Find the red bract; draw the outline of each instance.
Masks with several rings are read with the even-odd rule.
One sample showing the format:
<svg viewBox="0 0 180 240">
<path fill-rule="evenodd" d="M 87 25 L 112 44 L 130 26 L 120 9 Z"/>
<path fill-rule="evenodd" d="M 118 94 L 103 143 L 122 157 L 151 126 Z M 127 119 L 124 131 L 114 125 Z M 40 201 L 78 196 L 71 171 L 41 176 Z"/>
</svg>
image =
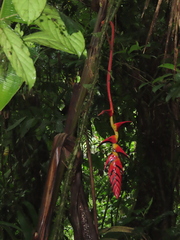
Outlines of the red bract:
<svg viewBox="0 0 180 240">
<path fill-rule="evenodd" d="M 113 146 L 113 150 L 118 153 L 120 153 L 129 158 L 129 157 L 126 153 L 118 144 L 114 143 Z"/>
<path fill-rule="evenodd" d="M 97 115 L 99 116 L 105 113 L 109 113 L 108 114 L 110 117 L 113 116 L 113 113 L 111 109 L 107 109 L 109 110 L 104 110 Z"/>
<path fill-rule="evenodd" d="M 115 152 L 114 152 L 110 154 L 107 159 L 104 167 L 105 168 L 111 164 L 114 160 L 119 159 L 118 154 Z M 123 168 L 122 165 L 123 164 L 121 164 L 121 168 Z M 121 161 L 119 162 L 121 163 Z"/>
<path fill-rule="evenodd" d="M 99 145 L 99 146 L 104 143 L 108 142 L 113 143 L 117 143 L 117 140 L 116 135 L 113 135 L 109 137 L 102 141 Z"/>
<path fill-rule="evenodd" d="M 122 125 L 126 123 L 131 123 L 131 121 L 122 121 L 124 122 L 119 122 L 114 124 L 116 128 L 115 127 L 115 131 L 119 131 L 118 130 L 121 126 Z"/>
<path fill-rule="evenodd" d="M 107 167 L 109 164 L 108 174 L 110 181 L 113 192 L 116 198 L 119 198 L 121 190 L 122 178 L 123 169 L 122 164 L 119 157 L 118 156 L 116 152 L 114 152 L 110 155 L 109 155 L 106 161 L 105 167 Z"/>
</svg>

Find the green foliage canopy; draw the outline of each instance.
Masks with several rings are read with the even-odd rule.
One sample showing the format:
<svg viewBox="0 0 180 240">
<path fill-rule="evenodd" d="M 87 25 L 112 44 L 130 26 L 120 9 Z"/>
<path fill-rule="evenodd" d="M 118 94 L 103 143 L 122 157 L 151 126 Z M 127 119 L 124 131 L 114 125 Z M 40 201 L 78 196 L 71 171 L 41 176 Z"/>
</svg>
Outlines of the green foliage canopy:
<svg viewBox="0 0 180 240">
<path fill-rule="evenodd" d="M 9 61 L 7 64 L 7 70 L 1 68 L 0 97 L 0 110 L 2 110 L 19 89 L 24 81 L 28 85 L 30 90 L 33 87 L 36 80 L 36 73 L 34 65 L 34 60 L 30 54 L 30 50 L 36 46 L 31 43 L 35 43 L 60 50 L 68 53 L 77 55 L 79 58 L 82 54 L 86 55 L 84 38 L 80 30 L 76 29 L 72 31 L 72 27 L 73 23 L 72 20 L 64 15 L 60 15 L 57 10 L 53 7 L 46 5 L 46 1 L 15 1 L 4 0 L 1 8 L 0 17 L 0 44 L 2 49 L 1 52 L 1 62 Z M 22 36 L 24 35 L 23 31 L 11 28 L 11 24 L 13 21 L 29 25 L 34 25 L 38 26 L 40 31 L 28 35 Z"/>
</svg>

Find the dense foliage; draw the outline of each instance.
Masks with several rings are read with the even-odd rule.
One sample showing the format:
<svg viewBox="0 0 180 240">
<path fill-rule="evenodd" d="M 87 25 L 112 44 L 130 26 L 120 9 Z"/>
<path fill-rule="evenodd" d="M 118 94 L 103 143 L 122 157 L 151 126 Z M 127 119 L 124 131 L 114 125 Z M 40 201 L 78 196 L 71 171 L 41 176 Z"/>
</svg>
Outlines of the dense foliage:
<svg viewBox="0 0 180 240">
<path fill-rule="evenodd" d="M 179 239 L 180 235 L 179 200 L 179 174 L 180 168 L 179 151 L 179 135 L 180 131 L 179 120 L 179 100 L 180 78 L 178 66 L 179 58 L 177 60 L 177 68 L 174 72 L 174 48 L 173 43 L 169 42 L 168 55 L 164 60 L 165 42 L 170 11 L 170 7 L 165 0 L 161 7 L 154 31 L 145 52 L 143 51 L 157 1 L 151 1 L 142 19 L 144 5 L 144 1 L 136 0 L 123 0 L 114 19 L 116 31 L 113 62 L 111 88 L 117 122 L 129 120 L 133 123 L 120 129 L 120 144 L 131 158 L 121 157 L 124 169 L 121 197 L 117 200 L 113 195 L 104 167 L 104 163 L 111 149 L 109 143 L 98 148 L 99 143 L 112 134 L 107 114 L 97 116 L 104 109 L 108 109 L 108 102 L 106 88 L 106 78 L 109 53 L 109 42 L 105 40 L 101 53 L 101 63 L 98 79 L 89 111 L 89 115 L 81 141 L 81 147 L 83 154 L 82 173 L 83 185 L 90 211 L 94 208 L 91 194 L 90 175 L 87 153 L 90 145 L 94 174 L 98 227 L 100 236 L 105 239 L 146 239 L 153 240 Z M 1 48 L 0 58 L 1 62 L 0 91 L 3 79 L 9 81 L 13 75 L 17 81 L 22 81 L 13 92 L 11 101 L 2 109 L 0 119 L 1 132 L 0 147 L 0 235 L 0 239 L 21 239 L 30 240 L 36 228 L 43 190 L 48 170 L 49 158 L 54 136 L 63 132 L 74 84 L 79 83 L 86 55 L 82 45 L 78 48 L 70 46 L 68 51 L 64 48 L 57 47 L 51 43 L 45 44 L 42 40 L 37 41 L 38 35 L 37 28 L 43 30 L 41 18 L 46 18 L 40 15 L 40 19 L 38 23 L 28 17 L 28 24 L 12 19 L 8 22 L 1 24 L 9 24 L 16 33 L 28 50 L 36 71 L 36 80 L 34 86 L 29 90 L 21 75 L 16 72 L 16 63 L 12 63 Z M 55 7 L 61 14 L 63 21 L 67 21 L 68 33 L 80 33 L 80 41 L 85 40 L 85 45 L 88 50 L 97 14 L 89 1 L 58 1 L 47 1 L 51 7 Z M 73 230 L 68 217 L 64 216 L 63 229 L 63 239 L 73 239 Z M 58 207 L 61 197 L 61 186 L 56 206 Z M 70 199 L 67 199 L 66 207 L 68 212 Z M 81 118 L 86 109 L 82 109 Z M 79 136 L 79 127 L 75 136 Z M 77 126 L 81 125 L 80 117 Z M 44 29 L 46 35 L 49 29 Z M 5 19 L 1 15 L 1 22 Z M 23 30 L 23 36 L 19 37 Z"/>
</svg>

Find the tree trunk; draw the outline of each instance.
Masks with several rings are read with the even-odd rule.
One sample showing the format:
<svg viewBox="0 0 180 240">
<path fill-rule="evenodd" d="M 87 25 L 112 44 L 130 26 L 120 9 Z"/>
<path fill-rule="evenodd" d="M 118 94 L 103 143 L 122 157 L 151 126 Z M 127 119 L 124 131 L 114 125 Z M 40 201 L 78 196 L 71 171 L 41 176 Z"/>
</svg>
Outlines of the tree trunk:
<svg viewBox="0 0 180 240">
<path fill-rule="evenodd" d="M 173 123 L 168 104 L 163 102 L 162 103 L 156 102 L 149 104 L 148 99 L 141 99 L 138 104 L 138 135 L 137 158 L 139 159 L 138 176 L 139 181 L 138 184 L 139 190 L 135 209 L 142 209 L 148 205 L 152 199 L 152 203 L 145 216 L 145 219 L 151 219 L 153 222 L 148 230 L 152 240 L 163 240 L 165 236 L 165 230 L 173 225 L 174 219 L 173 209 L 174 193 L 174 175 L 175 173 L 173 167 L 175 165 L 173 152 L 174 153 L 175 134 L 172 130 Z"/>
<path fill-rule="evenodd" d="M 74 240 L 97 240 L 98 238 L 98 234 L 97 234 L 95 226 L 92 219 L 93 219 L 88 207 L 87 200 L 85 196 L 85 194 L 82 181 L 82 172 L 81 167 L 82 159 L 82 155 L 78 158 L 76 158 L 76 163 L 74 164 L 78 167 L 76 167 L 76 172 L 72 182 L 71 189 L 71 196 L 70 211 L 69 218 L 74 230 Z"/>
</svg>

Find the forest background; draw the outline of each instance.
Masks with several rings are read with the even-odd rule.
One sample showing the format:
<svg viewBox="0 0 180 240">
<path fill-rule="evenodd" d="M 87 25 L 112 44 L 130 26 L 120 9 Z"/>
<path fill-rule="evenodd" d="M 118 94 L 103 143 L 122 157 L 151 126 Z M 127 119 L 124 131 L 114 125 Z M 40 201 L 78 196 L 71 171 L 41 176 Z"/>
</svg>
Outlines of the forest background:
<svg viewBox="0 0 180 240">
<path fill-rule="evenodd" d="M 179 141 L 180 127 L 179 120 L 180 74 L 178 49 L 179 45 L 179 19 L 180 13 L 179 0 L 159 1 L 124 0 L 120 1 L 100 1 L 100 5 L 95 1 L 82 0 L 62 1 L 27 1 L 5 0 L 1 2 L 0 23 L 0 65 L 0 134 L 0 239 L 12 240 L 25 239 L 37 239 L 44 231 L 44 239 L 138 239 L 159 240 L 180 239 L 180 206 L 179 183 L 180 177 Z M 130 157 L 120 157 L 124 168 L 121 195 L 117 200 L 114 196 L 104 166 L 107 157 L 111 151 L 111 147 L 108 143 L 98 148 L 100 142 L 112 134 L 108 114 L 97 116 L 101 111 L 109 108 L 106 87 L 106 78 L 110 47 L 108 42 L 111 32 L 109 24 L 110 19 L 115 23 L 115 36 L 113 60 L 111 75 L 111 92 L 117 121 L 133 121 L 120 129 L 120 144 Z M 51 197 L 49 217 L 43 228 L 38 227 L 46 216 L 43 209 L 46 197 L 41 198 L 48 186 L 48 182 L 54 159 L 54 153 L 58 153 L 58 168 L 53 171 L 53 193 Z M 80 195 L 75 196 L 76 190 Z M 104 26 L 101 20 L 105 20 Z M 78 209 L 76 213 L 73 209 Z"/>
</svg>

